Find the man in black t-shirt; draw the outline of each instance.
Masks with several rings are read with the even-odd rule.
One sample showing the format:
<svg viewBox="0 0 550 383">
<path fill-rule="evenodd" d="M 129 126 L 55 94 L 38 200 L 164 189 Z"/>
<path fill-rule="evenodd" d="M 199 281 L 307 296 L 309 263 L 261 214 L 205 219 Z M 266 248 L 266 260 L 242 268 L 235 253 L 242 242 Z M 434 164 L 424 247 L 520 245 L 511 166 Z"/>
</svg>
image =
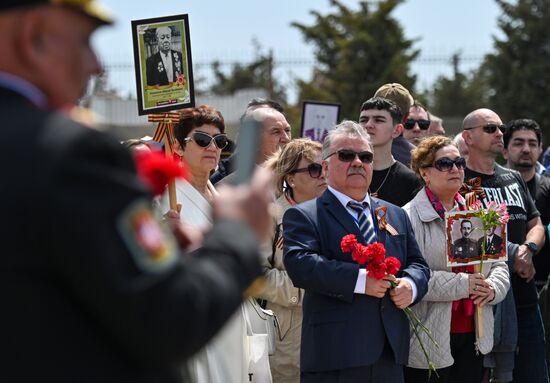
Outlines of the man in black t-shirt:
<svg viewBox="0 0 550 383">
<path fill-rule="evenodd" d="M 366 130 L 370 137 L 374 152 L 373 169 L 373 175 L 369 190 L 371 195 L 389 202 L 401 207 L 411 200 L 421 187 L 420 181 L 412 170 L 394 159 L 391 149 L 393 139 L 401 134 L 403 127 L 401 123 L 401 112 L 398 106 L 391 100 L 379 97 L 373 97 L 362 104 L 358 123 Z"/>
<path fill-rule="evenodd" d="M 538 158 L 542 155 L 542 132 L 539 126 L 533 119 L 517 119 L 507 123 L 504 135 L 504 147 L 503 155 L 507 162 L 507 167 L 519 172 L 526 184 L 540 214 L 543 225 L 547 227 L 550 222 L 550 177 L 539 176 L 536 171 Z M 535 283 L 540 293 L 547 281 L 550 270 L 550 244 L 546 229 L 546 240 L 544 246 L 533 260 L 536 271 L 535 278 Z M 546 333 L 550 333 L 550 295 L 547 290 L 538 297 Z M 548 358 L 550 354 L 550 344 L 547 344 L 547 364 L 550 362 Z"/>
<path fill-rule="evenodd" d="M 478 109 L 467 115 L 463 123 L 463 137 L 469 149 L 469 155 L 465 172 L 465 180 L 479 177 L 486 196 L 481 201 L 485 208 L 490 200 L 507 204 L 510 217 L 507 229 L 509 241 L 520 245 L 517 255 L 509 262 L 511 275 L 512 288 L 516 306 L 518 339 L 514 363 L 513 378 L 515 382 L 548 382 L 548 374 L 545 357 L 544 331 L 533 278 L 535 273 L 532 257 L 544 243 L 544 230 L 537 210 L 524 182 L 519 173 L 502 167 L 495 163 L 496 156 L 503 150 L 503 134 L 501 130 L 504 126 L 499 116 L 489 109 Z M 508 366 L 500 366 L 497 359 L 496 372 Z M 508 255 L 513 258 L 513 254 Z"/>
</svg>

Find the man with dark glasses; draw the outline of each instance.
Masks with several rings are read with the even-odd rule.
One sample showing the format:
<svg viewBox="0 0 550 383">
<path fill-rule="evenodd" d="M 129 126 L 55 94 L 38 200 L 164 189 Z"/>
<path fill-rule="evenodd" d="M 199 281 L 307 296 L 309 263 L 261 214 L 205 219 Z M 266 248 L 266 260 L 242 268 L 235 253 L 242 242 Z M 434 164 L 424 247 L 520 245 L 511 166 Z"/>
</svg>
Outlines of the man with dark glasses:
<svg viewBox="0 0 550 383">
<path fill-rule="evenodd" d="M 345 120 L 329 133 L 323 144 L 323 169 L 329 188 L 319 198 L 294 206 L 287 210 L 283 218 L 284 236 L 284 261 L 287 271 L 295 286 L 304 289 L 301 355 L 301 383 L 326 382 L 403 382 L 403 365 L 407 362 L 409 347 L 409 324 L 402 309 L 422 299 L 427 290 L 429 271 L 419 249 L 406 213 L 401 208 L 370 196 L 368 190 L 372 175 L 373 152 L 367 133 L 359 124 Z M 342 237 L 353 233 L 361 244 L 378 242 L 384 245 L 387 253 L 400 259 L 401 267 L 395 280 L 398 286 L 390 290 L 390 277 L 376 279 L 367 274 L 366 268 L 352 261 L 351 254 L 342 252 L 340 245 Z M 393 234 L 379 227 L 377 217 L 381 216 L 395 230 Z"/>
<path fill-rule="evenodd" d="M 382 85 L 375 93 L 373 97 L 382 97 L 390 100 L 396 103 L 401 111 L 402 119 L 407 118 L 409 110 L 414 101 L 409 91 L 402 85 L 398 83 L 390 83 Z M 411 158 L 411 151 L 415 147 L 404 138 L 402 133 L 393 139 L 391 151 L 394 158 L 401 163 L 408 167 L 410 166 Z"/>
<path fill-rule="evenodd" d="M 548 226 L 550 222 L 550 177 L 537 174 L 537 161 L 542 153 L 542 144 L 543 138 L 541 129 L 537 122 L 531 119 L 516 119 L 507 123 L 503 138 L 504 144 L 503 156 L 507 161 L 507 167 L 520 173 L 527 186 L 531 195 L 534 199 L 535 204 L 541 215 L 541 220 L 544 227 Z M 545 230 L 545 243 L 541 250 L 533 259 L 534 266 L 536 271 L 535 278 L 535 284 L 539 293 L 539 303 L 545 328 L 545 334 L 550 334 L 550 297 L 545 287 L 550 270 L 550 243 L 548 230 Z M 549 365 L 550 349 L 550 344 L 547 342 L 546 351 L 547 365 Z"/>
<path fill-rule="evenodd" d="M 430 126 L 430 121 L 427 109 L 421 104 L 417 101 L 415 101 L 409 110 L 407 118 L 403 121 L 403 125 L 404 129 L 403 135 L 409 142 L 415 146 L 424 138 L 428 136 L 428 130 Z"/>
<path fill-rule="evenodd" d="M 513 294 L 508 299 L 515 299 L 517 322 L 517 353 L 507 353 L 506 350 L 515 350 L 514 345 L 496 343 L 493 349 L 493 360 L 489 360 L 493 369 L 493 381 L 504 382 L 512 380 L 516 382 L 548 382 L 548 372 L 545 357 L 545 345 L 543 325 L 537 299 L 537 293 L 534 281 L 535 270 L 532 259 L 544 243 L 544 230 L 539 214 L 523 180 L 519 174 L 497 164 L 494 159 L 503 151 L 503 132 L 504 126 L 500 118 L 494 111 L 487 109 L 477 109 L 466 116 L 463 122 L 463 137 L 469 149 L 469 154 L 465 171 L 465 181 L 478 178 L 487 198 L 481 200 L 483 207 L 490 201 L 507 204 L 510 219 L 508 223 L 508 241 L 520 245 L 517 254 L 508 254 Z M 502 336 L 500 340 L 509 338 Z M 513 365 L 513 375 L 510 370 Z"/>
<path fill-rule="evenodd" d="M 369 134 L 374 151 L 373 174 L 369 190 L 371 195 L 399 206 L 403 206 L 412 199 L 420 187 L 420 181 L 413 171 L 401 163 L 395 160 L 392 154 L 392 145 L 393 139 L 401 135 L 403 128 L 401 121 L 401 113 L 399 107 L 391 100 L 379 97 L 373 97 L 362 104 L 359 119 L 359 123 L 365 130 Z"/>
</svg>

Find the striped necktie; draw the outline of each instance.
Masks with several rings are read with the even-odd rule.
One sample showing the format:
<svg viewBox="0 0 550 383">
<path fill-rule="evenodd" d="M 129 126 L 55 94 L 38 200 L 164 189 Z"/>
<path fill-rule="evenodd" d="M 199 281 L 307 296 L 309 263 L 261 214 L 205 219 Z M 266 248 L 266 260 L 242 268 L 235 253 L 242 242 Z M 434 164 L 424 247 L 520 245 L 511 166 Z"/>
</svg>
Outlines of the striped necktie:
<svg viewBox="0 0 550 383">
<path fill-rule="evenodd" d="M 357 212 L 358 216 L 358 225 L 361 232 L 367 244 L 375 242 L 375 233 L 371 223 L 366 214 L 365 211 L 368 205 L 366 202 L 360 203 L 352 201 L 348 202 L 348 207 Z"/>
</svg>

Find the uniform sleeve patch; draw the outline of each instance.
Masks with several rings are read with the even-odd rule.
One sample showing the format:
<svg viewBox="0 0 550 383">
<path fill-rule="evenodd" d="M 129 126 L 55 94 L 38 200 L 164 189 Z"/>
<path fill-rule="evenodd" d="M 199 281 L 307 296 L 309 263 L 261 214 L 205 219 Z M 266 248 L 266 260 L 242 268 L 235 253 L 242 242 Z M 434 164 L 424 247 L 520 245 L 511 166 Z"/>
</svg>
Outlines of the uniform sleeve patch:
<svg viewBox="0 0 550 383">
<path fill-rule="evenodd" d="M 137 267 L 142 271 L 148 273 L 158 273 L 170 269 L 177 262 L 178 256 L 177 244 L 168 227 L 162 224 L 155 218 L 150 205 L 147 200 L 138 200 L 127 207 L 119 216 L 117 220 L 117 227 Z"/>
</svg>

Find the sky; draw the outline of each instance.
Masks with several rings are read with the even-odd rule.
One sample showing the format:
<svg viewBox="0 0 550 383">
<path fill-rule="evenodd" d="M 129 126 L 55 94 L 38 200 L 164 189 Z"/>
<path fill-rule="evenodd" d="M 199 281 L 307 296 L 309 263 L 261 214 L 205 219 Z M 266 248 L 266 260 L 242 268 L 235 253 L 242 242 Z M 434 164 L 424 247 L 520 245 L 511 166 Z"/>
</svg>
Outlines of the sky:
<svg viewBox="0 0 550 383">
<path fill-rule="evenodd" d="M 221 1 L 207 0 L 100 0 L 110 10 L 116 21 L 114 26 L 101 28 L 94 36 L 93 43 L 100 58 L 106 65 L 117 68 L 110 77 L 110 85 L 123 92 L 135 92 L 133 76 L 133 54 L 131 30 L 131 20 L 182 14 L 189 14 L 191 45 L 196 77 L 208 77 L 209 73 L 200 65 L 218 59 L 224 63 L 252 61 L 256 53 L 252 43 L 254 38 L 265 52 L 272 49 L 276 61 L 286 63 L 276 68 L 276 74 L 288 88 L 287 92 L 291 101 L 296 92 L 292 85 L 295 78 L 309 79 L 314 58 L 314 47 L 306 43 L 297 29 L 290 25 L 294 21 L 310 26 L 314 20 L 311 9 L 325 15 L 332 11 L 329 0 L 280 0 L 276 1 L 246 0 Z M 439 75 L 449 75 L 452 69 L 447 60 L 454 52 L 461 52 L 464 58 L 460 70 L 467 70 L 476 66 L 483 55 L 491 51 L 493 46 L 493 36 L 499 36 L 497 21 L 500 11 L 494 0 L 406 0 L 396 8 L 393 15 L 400 23 L 407 38 L 415 40 L 414 47 L 421 50 L 421 57 L 411 67 L 413 73 L 417 74 L 417 88 L 421 90 L 428 89 Z M 340 0 L 351 9 L 358 8 L 358 1 Z"/>
</svg>

